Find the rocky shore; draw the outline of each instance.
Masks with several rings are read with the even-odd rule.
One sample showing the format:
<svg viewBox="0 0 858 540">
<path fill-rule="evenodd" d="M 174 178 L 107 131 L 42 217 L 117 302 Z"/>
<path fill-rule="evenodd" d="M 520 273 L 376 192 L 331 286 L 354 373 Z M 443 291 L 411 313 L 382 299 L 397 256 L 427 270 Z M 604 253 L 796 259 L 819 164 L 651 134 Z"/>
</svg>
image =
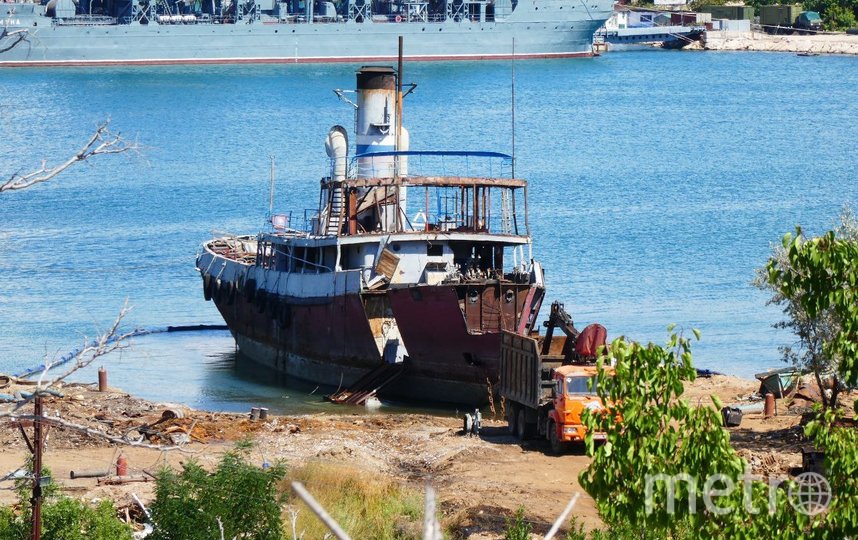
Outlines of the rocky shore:
<svg viewBox="0 0 858 540">
<path fill-rule="evenodd" d="M 771 35 L 764 32 L 755 32 L 709 31 L 704 34 L 702 48 L 706 50 L 723 51 L 749 51 L 784 52 L 820 54 L 858 55 L 858 35 L 840 34 L 796 35 Z"/>
</svg>

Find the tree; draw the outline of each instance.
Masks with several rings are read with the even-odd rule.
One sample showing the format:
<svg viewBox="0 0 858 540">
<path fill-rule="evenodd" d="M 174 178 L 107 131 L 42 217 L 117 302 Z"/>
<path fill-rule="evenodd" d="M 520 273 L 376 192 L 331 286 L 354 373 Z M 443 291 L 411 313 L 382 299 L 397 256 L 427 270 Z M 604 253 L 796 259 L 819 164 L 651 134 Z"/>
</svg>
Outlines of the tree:
<svg viewBox="0 0 858 540">
<path fill-rule="evenodd" d="M 786 319 L 774 324 L 776 328 L 790 330 L 799 340 L 793 345 L 781 346 L 780 350 L 785 361 L 799 368 L 813 373 L 825 408 L 836 408 L 841 387 L 841 377 L 839 373 L 839 356 L 831 356 L 825 349 L 824 345 L 832 340 L 841 330 L 840 318 L 832 306 L 810 312 L 805 306 L 809 292 L 800 286 L 782 288 L 780 282 L 769 280 L 773 272 L 785 276 L 791 276 L 802 271 L 793 267 L 790 251 L 791 243 L 785 243 L 772 247 L 773 252 L 765 266 L 758 269 L 753 284 L 757 287 L 772 294 L 768 302 L 781 307 Z M 845 206 L 841 213 L 838 225 L 833 232 L 835 238 L 850 242 L 858 242 L 858 221 L 849 206 Z M 831 386 L 831 397 L 826 394 L 825 386 Z"/>
<path fill-rule="evenodd" d="M 841 30 L 855 26 L 858 15 L 858 0 L 805 0 L 802 7 L 806 10 L 818 12 L 822 18 L 824 26 L 826 30 Z"/>
<path fill-rule="evenodd" d="M 68 500 L 61 500 L 54 507 L 46 506 L 43 520 L 41 503 L 51 488 L 42 486 L 43 427 L 47 425 L 79 431 L 91 436 L 101 437 L 116 443 L 161 448 L 157 446 L 128 441 L 123 438 L 58 418 L 46 418 L 42 411 L 42 399 L 49 396 L 61 396 L 56 387 L 72 374 L 92 364 L 94 360 L 122 347 L 133 332 L 121 333 L 118 329 L 128 310 L 127 302 L 109 329 L 92 341 L 85 338 L 83 346 L 68 357 L 60 359 L 45 359 L 36 381 L 10 378 L 18 383 L 33 384 L 33 391 L 5 398 L 0 406 L 0 417 L 8 418 L 22 426 L 24 422 L 31 422 L 33 427 L 32 441 L 22 432 L 32 455 L 31 474 L 26 483 L 32 487 L 24 490 L 29 493 L 28 517 L 25 521 L 28 537 L 41 539 L 43 521 L 47 522 L 45 538 L 75 539 L 74 531 L 90 538 L 121 538 L 120 529 L 110 529 L 112 523 L 107 523 L 107 532 L 96 532 L 97 525 L 89 526 L 85 520 L 104 522 L 103 518 L 112 508 L 101 507 L 92 514 L 87 514 L 88 508 Z M 0 193 L 24 190 L 52 179 L 73 165 L 97 155 L 122 153 L 139 148 L 136 143 L 127 143 L 121 136 L 110 132 L 108 120 L 99 125 L 94 133 L 77 153 L 58 165 L 50 167 L 43 160 L 41 167 L 29 173 L 15 172 L 0 184 Z M 23 31 L 9 32 L 5 28 L 0 36 L 0 54 L 26 39 L 27 33 Z M 21 409 L 32 402 L 33 414 L 21 414 Z M 0 517 L 0 525 L 15 526 L 15 522 Z M 55 373 L 61 366 L 65 366 L 63 372 Z M 9 36 L 13 36 L 11 46 L 8 41 Z"/>
<path fill-rule="evenodd" d="M 747 465 L 729 444 L 729 432 L 722 427 L 718 410 L 723 405 L 713 396 L 713 407 L 702 403 L 695 406 L 682 399 L 683 385 L 695 378 L 689 340 L 671 332 L 666 346 L 643 345 L 618 339 L 611 344 L 610 355 L 616 360 L 615 376 L 606 376 L 605 355 L 600 360 L 595 391 L 607 406 L 604 411 L 585 414 L 587 453 L 594 458 L 588 468 L 579 475 L 580 484 L 594 499 L 602 517 L 611 530 L 624 531 L 622 538 L 684 539 L 705 537 L 750 539 L 769 538 L 834 540 L 858 535 L 858 508 L 855 504 L 855 494 L 858 490 L 858 431 L 830 409 L 806 426 L 805 435 L 816 448 L 825 452 L 830 498 L 823 512 L 804 512 L 794 493 L 801 493 L 802 485 L 788 479 L 781 487 L 778 482 L 748 475 Z M 596 447 L 594 433 L 604 433 L 605 443 Z M 852 324 L 858 324 L 858 313 L 852 313 Z"/>
<path fill-rule="evenodd" d="M 611 342 L 610 353 L 616 363 L 614 376 L 607 376 L 604 367 L 606 356 L 600 358 L 596 390 L 606 407 L 604 412 L 585 415 L 587 453 L 593 457 L 592 464 L 578 476 L 581 485 L 595 500 L 601 516 L 611 527 L 618 526 L 640 532 L 640 538 L 687 538 L 690 532 L 725 529 L 725 523 L 713 518 L 713 512 L 722 507 L 741 507 L 741 496 L 713 498 L 708 493 L 726 483 L 739 484 L 747 466 L 730 445 L 728 432 L 722 428 L 719 413 L 711 407 L 693 405 L 682 399 L 684 383 L 694 381 L 696 374 L 692 361 L 690 340 L 676 333 L 670 333 L 666 346 L 651 344 L 643 345 L 620 338 Z M 757 505 L 761 505 L 765 495 L 762 485 L 753 485 L 752 496 Z M 748 515 L 733 512 L 735 522 L 745 528 Z M 594 433 L 604 433 L 606 438 L 604 445 L 595 447 Z M 708 478 L 717 478 L 716 484 L 706 485 Z M 714 397 L 717 409 L 722 406 Z"/>
<path fill-rule="evenodd" d="M 100 124 L 84 146 L 75 154 L 56 166 L 49 167 L 44 160 L 38 169 L 28 173 L 15 172 L 0 184 L 0 193 L 26 189 L 40 183 L 49 181 L 76 163 L 85 161 L 97 155 L 116 154 L 139 150 L 137 142 L 128 142 L 118 133 L 114 134 L 109 130 L 110 120 L 108 119 Z"/>
</svg>

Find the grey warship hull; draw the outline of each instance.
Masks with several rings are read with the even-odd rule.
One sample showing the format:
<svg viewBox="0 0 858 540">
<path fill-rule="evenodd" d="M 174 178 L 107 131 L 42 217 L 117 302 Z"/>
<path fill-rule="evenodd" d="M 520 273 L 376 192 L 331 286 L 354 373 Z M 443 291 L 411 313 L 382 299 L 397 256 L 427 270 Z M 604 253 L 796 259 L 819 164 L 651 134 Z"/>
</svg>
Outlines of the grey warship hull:
<svg viewBox="0 0 858 540">
<path fill-rule="evenodd" d="M 405 57 L 410 60 L 460 60 L 569 57 L 591 55 L 593 34 L 611 14 L 612 0 L 532 0 L 520 3 L 505 16 L 474 10 L 464 17 L 383 15 L 357 19 L 352 16 L 285 18 L 264 12 L 237 19 L 215 18 L 190 15 L 167 16 L 135 14 L 128 23 L 119 22 L 130 18 L 73 16 L 58 18 L 40 5 L 21 3 L 0 4 L 0 66 L 130 65 L 165 64 L 362 62 L 394 59 L 397 54 L 397 36 L 404 36 L 407 44 Z"/>
</svg>

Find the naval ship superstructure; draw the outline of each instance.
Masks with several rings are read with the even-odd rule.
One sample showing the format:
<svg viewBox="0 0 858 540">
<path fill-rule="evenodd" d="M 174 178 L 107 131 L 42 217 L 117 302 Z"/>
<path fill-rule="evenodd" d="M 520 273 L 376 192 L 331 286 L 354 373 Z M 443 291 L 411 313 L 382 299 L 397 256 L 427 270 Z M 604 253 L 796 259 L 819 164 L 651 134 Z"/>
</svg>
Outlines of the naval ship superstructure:
<svg viewBox="0 0 858 540">
<path fill-rule="evenodd" d="M 591 56 L 594 32 L 612 15 L 612 0 L 107 0 L 43 0 L 43 4 L 17 1 L 0 3 L 0 66 L 32 66 L 227 63 L 365 62 L 396 59 L 398 35 L 405 37 L 409 46 L 407 60 L 462 60 Z"/>
<path fill-rule="evenodd" d="M 350 147 L 348 131 L 339 125 L 331 129 L 325 144 L 331 167 L 321 182 L 318 208 L 302 215 L 296 212 L 271 215 L 269 230 L 256 235 L 219 237 L 205 243 L 196 265 L 203 279 L 204 296 L 213 301 L 236 339 L 240 361 L 249 360 L 293 377 L 335 387 L 346 387 L 363 376 L 388 366 L 397 366 L 403 373 L 381 395 L 471 404 L 486 402 L 488 386 L 497 382 L 501 335 L 504 329 L 526 334 L 533 329 L 544 294 L 543 268 L 532 257 L 527 218 L 527 183 L 512 173 L 512 156 L 492 151 L 410 151 L 408 131 L 401 125 L 401 88 L 394 68 L 365 66 L 358 71 L 356 93 L 337 92 L 355 108 L 355 148 Z"/>
</svg>

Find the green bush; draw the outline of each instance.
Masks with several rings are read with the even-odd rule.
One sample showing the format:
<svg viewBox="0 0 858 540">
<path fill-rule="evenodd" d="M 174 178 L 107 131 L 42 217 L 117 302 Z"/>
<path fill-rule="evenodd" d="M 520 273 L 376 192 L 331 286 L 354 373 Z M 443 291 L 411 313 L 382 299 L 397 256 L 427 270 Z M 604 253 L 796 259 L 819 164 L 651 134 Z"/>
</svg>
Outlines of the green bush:
<svg viewBox="0 0 858 540">
<path fill-rule="evenodd" d="M 53 500 L 45 502 L 42 507 L 42 540 L 132 540 L 132 528 L 118 519 L 115 507 L 110 501 L 103 501 L 94 508 L 79 500 L 66 497 L 59 497 Z M 24 515 L 15 514 L 11 508 L 4 507 L 0 509 L 0 537 L 4 540 L 28 540 L 31 536 L 31 523 L 30 514 Z"/>
<path fill-rule="evenodd" d="M 506 520 L 505 540 L 529 540 L 532 532 L 532 525 L 527 521 L 525 519 L 524 513 L 525 511 L 523 507 L 519 507 L 516 512 L 514 517 Z"/>
<path fill-rule="evenodd" d="M 42 520 L 42 540 L 132 540 L 132 528 L 118 519 L 116 509 L 110 501 L 103 501 L 94 508 L 79 500 L 58 495 L 58 487 L 54 484 L 50 484 L 43 489 Z M 8 507 L 0 507 L 0 540 L 29 540 L 31 536 L 32 509 L 30 504 L 32 481 L 31 477 L 16 480 L 15 487 L 18 497 L 19 514 Z M 43 467 L 42 476 L 50 476 L 50 471 Z M 32 473 L 32 460 L 28 465 L 28 470 Z"/>
<path fill-rule="evenodd" d="M 285 475 L 285 468 L 279 465 L 264 470 L 247 462 L 247 445 L 225 455 L 211 475 L 194 461 L 187 462 L 179 473 L 165 467 L 158 473 L 156 484 L 156 498 L 151 508 L 154 531 L 150 538 L 154 540 L 209 540 L 221 537 L 218 519 L 223 524 L 223 538 L 236 538 L 259 540 L 281 540 L 283 536 L 281 520 L 281 499 L 277 487 Z"/>
</svg>

